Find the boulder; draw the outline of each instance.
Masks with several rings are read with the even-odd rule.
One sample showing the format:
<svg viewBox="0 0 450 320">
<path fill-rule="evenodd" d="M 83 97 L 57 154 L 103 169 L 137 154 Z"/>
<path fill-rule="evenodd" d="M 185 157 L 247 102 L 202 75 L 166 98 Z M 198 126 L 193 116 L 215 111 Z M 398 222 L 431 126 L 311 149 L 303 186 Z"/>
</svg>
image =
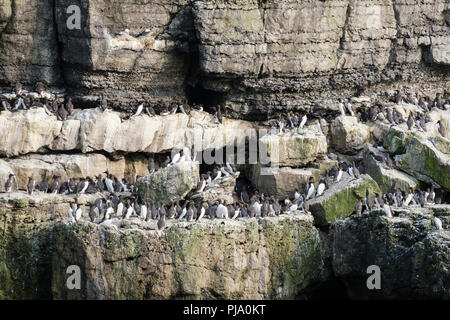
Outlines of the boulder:
<svg viewBox="0 0 450 320">
<path fill-rule="evenodd" d="M 335 222 L 336 220 L 345 218 L 352 214 L 355 205 L 358 200 L 358 196 L 364 198 L 366 194 L 366 190 L 368 190 L 372 198 L 375 193 L 380 193 L 380 189 L 376 182 L 367 174 L 363 174 L 357 179 L 349 177 L 343 178 L 340 182 L 331 185 L 330 189 L 326 190 L 323 195 L 308 200 L 309 208 L 315 220 L 315 224 L 322 225 L 328 225 Z"/>
<path fill-rule="evenodd" d="M 16 156 L 22 154 L 37 152 L 49 148 L 56 137 L 60 135 L 62 122 L 57 120 L 55 116 L 48 116 L 42 108 L 28 110 L 20 110 L 16 112 L 2 111 L 0 114 L 0 155 L 7 156 Z"/>
<path fill-rule="evenodd" d="M 199 176 L 199 163 L 195 161 L 185 161 L 160 169 L 152 174 L 146 176 L 138 180 L 137 182 L 139 194 L 144 201 L 151 201 L 167 203 L 173 200 L 177 200 L 185 197 L 192 189 L 196 187 L 200 179 Z"/>
<path fill-rule="evenodd" d="M 301 134 L 294 132 L 288 132 L 280 135 L 276 134 L 267 134 L 260 138 L 260 144 L 259 148 L 266 148 L 268 158 L 272 166 L 299 167 L 305 166 L 319 158 L 322 158 L 326 155 L 328 146 L 326 136 L 308 127 Z"/>
<path fill-rule="evenodd" d="M 392 192 L 395 188 L 399 188 L 401 190 L 407 191 L 411 188 L 416 188 L 419 184 L 418 180 L 411 176 L 405 173 L 394 168 L 390 169 L 387 166 L 384 162 L 379 162 L 374 158 L 373 154 L 384 157 L 386 156 L 375 148 L 369 146 L 364 154 L 363 160 L 367 175 L 368 174 L 375 180 L 383 193 Z"/>
<path fill-rule="evenodd" d="M 263 193 L 279 197 L 283 197 L 287 195 L 292 196 L 293 191 L 297 189 L 302 193 L 306 188 L 310 177 L 313 176 L 317 182 L 324 174 L 326 170 L 336 163 L 335 161 L 323 161 L 325 162 L 320 162 L 321 166 L 317 168 L 312 167 L 302 168 L 281 167 L 277 168 L 264 167 L 259 165 L 253 165 L 250 170 L 251 180 L 258 190 Z"/>
<path fill-rule="evenodd" d="M 331 122 L 331 146 L 337 151 L 346 154 L 356 154 L 364 147 L 370 136 L 370 132 L 368 126 L 358 121 L 357 117 L 345 116 L 340 116 Z"/>
<path fill-rule="evenodd" d="M 194 191 L 189 197 L 191 199 L 197 202 L 208 201 L 213 202 L 222 199 L 225 203 L 229 204 L 233 203 L 233 195 L 234 189 L 236 185 L 236 181 L 240 174 L 238 171 L 235 175 L 230 176 L 221 178 L 218 182 L 214 183 L 214 181 L 211 185 L 206 187 L 203 192 L 199 193 Z"/>
<path fill-rule="evenodd" d="M 395 157 L 397 167 L 409 173 L 418 179 L 441 187 L 448 191 L 450 190 L 450 154 L 441 152 L 430 140 L 420 140 L 414 137 L 408 143 L 404 154 Z"/>
<path fill-rule="evenodd" d="M 450 232 L 448 228 L 450 217 L 450 205 L 435 205 L 430 207 L 420 208 L 393 209 L 393 218 L 389 218 L 381 211 L 374 211 L 357 215 L 336 222 L 332 231 L 333 246 L 332 261 L 334 274 L 345 282 L 350 299 L 450 299 L 449 285 L 450 281 L 450 274 L 448 270 L 450 263 L 449 249 L 450 245 Z M 366 284 L 369 276 L 368 267 L 373 265 L 379 267 L 381 274 L 381 288 L 377 290 L 369 290 Z M 442 222 L 444 230 L 437 230 L 433 222 L 433 217 L 438 217 Z"/>
</svg>

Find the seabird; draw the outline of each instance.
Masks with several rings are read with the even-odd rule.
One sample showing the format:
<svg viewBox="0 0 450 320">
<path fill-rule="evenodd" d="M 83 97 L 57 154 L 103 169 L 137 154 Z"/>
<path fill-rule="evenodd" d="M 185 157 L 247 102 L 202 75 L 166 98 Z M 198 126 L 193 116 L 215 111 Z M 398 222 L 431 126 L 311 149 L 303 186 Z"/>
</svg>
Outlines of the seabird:
<svg viewBox="0 0 450 320">
<path fill-rule="evenodd" d="M 10 193 L 12 189 L 13 181 L 15 179 L 15 175 L 13 174 L 9 174 L 9 178 L 7 180 L 5 184 L 5 191 L 6 193 Z"/>
<path fill-rule="evenodd" d="M 75 214 L 75 220 L 78 221 L 81 219 L 82 215 L 82 210 L 81 206 L 78 206 L 76 202 L 75 205 L 76 209 Z"/>
<path fill-rule="evenodd" d="M 100 93 L 100 107 L 103 112 L 107 110 L 108 108 L 108 106 L 106 98 L 105 98 L 103 93 Z"/>
<path fill-rule="evenodd" d="M 313 181 L 313 177 L 311 177 L 309 182 L 309 186 L 307 190 L 307 195 L 305 200 L 307 200 L 311 198 L 314 194 L 315 190 L 314 182 Z"/>
<path fill-rule="evenodd" d="M 72 222 L 76 222 L 76 220 L 74 214 L 74 207 L 73 209 L 74 204 L 71 203 L 69 206 L 68 212 L 69 216 L 72 221 Z"/>
<path fill-rule="evenodd" d="M 2 100 L 2 105 L 5 111 L 10 111 L 11 109 L 11 107 L 8 101 L 6 100 Z"/>
<path fill-rule="evenodd" d="M 387 216 L 387 217 L 391 218 L 392 216 L 391 210 L 389 205 L 386 203 L 383 204 L 383 209 L 385 213 Z"/>
<path fill-rule="evenodd" d="M 65 108 L 63 104 L 62 103 L 59 107 L 57 114 L 59 120 L 62 121 L 63 121 L 67 120 L 68 114 L 68 113 Z"/>
<path fill-rule="evenodd" d="M 217 206 L 216 215 L 219 218 L 228 219 L 228 210 L 226 206 L 224 205 L 223 204 L 223 200 L 220 199 L 219 201 L 219 205 Z"/>
<path fill-rule="evenodd" d="M 112 206 L 112 203 L 110 202 L 108 202 L 108 205 L 106 210 L 105 215 L 103 220 L 108 220 L 112 219 L 113 213 L 114 215 L 114 210 Z"/>
<path fill-rule="evenodd" d="M 107 189 L 109 193 L 113 194 L 114 192 L 113 180 L 111 179 L 112 177 L 111 173 L 110 175 L 109 173 L 105 179 L 105 184 Z"/>
<path fill-rule="evenodd" d="M 439 119 L 437 122 L 438 128 L 438 132 L 440 133 L 442 137 L 445 137 L 445 129 L 441 121 Z"/>
<path fill-rule="evenodd" d="M 76 191 L 77 194 L 81 194 L 85 193 L 85 192 L 89 185 L 89 181 L 85 179 L 81 179 L 77 186 Z"/>
<path fill-rule="evenodd" d="M 138 107 L 136 112 L 131 118 L 139 116 L 142 112 L 143 110 L 144 105 L 142 104 L 141 103 Z"/>
<path fill-rule="evenodd" d="M 90 205 L 89 212 L 90 221 L 93 223 L 95 223 L 95 220 L 99 211 L 98 212 L 98 208 L 94 205 Z"/>
<path fill-rule="evenodd" d="M 152 117 L 156 116 L 156 112 L 154 111 L 153 107 L 149 106 L 151 107 L 146 107 L 145 109 L 147 113 L 150 117 Z"/>
<path fill-rule="evenodd" d="M 72 102 L 72 98 L 69 97 L 66 104 L 65 108 L 68 114 L 68 115 L 72 115 L 74 110 L 74 107 Z"/>
<path fill-rule="evenodd" d="M 53 178 L 54 180 L 50 187 L 49 192 L 52 194 L 57 194 L 59 190 L 60 186 L 60 177 L 58 176 L 54 176 Z"/>
<path fill-rule="evenodd" d="M 302 118 L 302 119 L 299 126 L 300 129 L 304 129 L 303 128 L 307 121 L 307 115 L 305 114 Z"/>
<path fill-rule="evenodd" d="M 165 228 L 166 224 L 165 217 L 165 213 L 162 213 L 160 216 L 160 218 L 157 224 L 158 230 L 160 230 L 164 228 Z"/>
<path fill-rule="evenodd" d="M 23 91 L 22 89 L 23 87 L 21 83 L 20 82 L 16 82 L 15 85 L 15 94 L 17 95 L 21 95 Z"/>
<path fill-rule="evenodd" d="M 123 209 L 124 211 L 124 205 L 122 199 L 122 197 L 120 197 L 119 200 L 119 202 L 117 206 L 116 212 L 116 216 L 118 217 L 122 217 L 124 212 Z"/>
<path fill-rule="evenodd" d="M 167 167 L 170 163 L 171 161 L 170 156 L 166 156 L 166 160 L 163 162 L 162 167 L 163 168 Z"/>
<path fill-rule="evenodd" d="M 344 105 L 341 98 L 340 100 L 339 98 L 338 108 L 342 116 L 345 116 L 345 112 Z"/>
<path fill-rule="evenodd" d="M 319 184 L 317 188 L 316 197 L 317 197 L 321 196 L 324 192 L 326 187 L 324 182 L 323 179 L 319 182 Z"/>
<path fill-rule="evenodd" d="M 151 174 L 155 172 L 156 170 L 156 168 L 155 163 L 153 158 L 150 158 L 148 164 L 148 168 L 149 174 Z"/>
<path fill-rule="evenodd" d="M 352 117 L 356 116 L 355 115 L 352 109 L 352 104 L 350 103 L 350 99 L 347 99 L 346 107 Z"/>
<path fill-rule="evenodd" d="M 27 186 L 27 193 L 30 195 L 32 195 L 35 187 L 35 182 L 32 177 L 29 177 L 29 180 Z"/>
<path fill-rule="evenodd" d="M 355 205 L 355 212 L 357 215 L 361 215 L 362 209 L 362 204 L 361 197 L 358 197 L 358 200 L 356 204 Z"/>
<path fill-rule="evenodd" d="M 411 130 L 414 126 L 414 119 L 412 113 L 413 112 L 411 112 L 408 117 L 407 123 L 408 129 L 409 130 Z"/>
</svg>

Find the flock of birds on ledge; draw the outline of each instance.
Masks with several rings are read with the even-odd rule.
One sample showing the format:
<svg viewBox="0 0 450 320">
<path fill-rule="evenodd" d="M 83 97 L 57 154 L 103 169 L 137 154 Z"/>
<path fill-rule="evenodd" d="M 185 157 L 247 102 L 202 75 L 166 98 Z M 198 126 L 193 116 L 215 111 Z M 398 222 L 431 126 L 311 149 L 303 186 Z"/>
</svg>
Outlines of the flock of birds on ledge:
<svg viewBox="0 0 450 320">
<path fill-rule="evenodd" d="M 397 90 L 393 99 L 396 104 L 400 104 L 404 102 L 419 106 L 422 112 L 410 112 L 406 121 L 409 130 L 416 128 L 420 131 L 425 132 L 427 131 L 425 124 L 433 121 L 432 120 L 429 113 L 433 107 L 443 110 L 450 110 L 450 102 L 443 99 L 441 94 L 437 93 L 433 103 L 429 97 L 419 97 L 419 94 L 413 95 L 412 94 L 404 95 Z M 351 116 L 355 117 L 359 120 L 364 122 L 371 121 L 379 121 L 393 125 L 398 125 L 406 122 L 403 115 L 394 107 L 389 107 L 385 105 L 376 104 L 358 113 L 354 111 L 350 99 L 339 99 L 338 108 L 340 115 L 344 116 L 348 113 Z M 302 130 L 308 119 L 307 114 L 300 116 L 300 114 L 291 111 L 284 114 L 279 114 L 277 118 L 269 120 L 269 124 L 273 132 L 278 131 L 280 135 L 287 129 L 295 129 Z M 445 128 L 439 119 L 436 123 L 438 127 L 438 132 L 445 138 Z M 319 115 L 317 125 L 320 133 L 326 134 L 322 124 L 322 119 Z"/>
<path fill-rule="evenodd" d="M 57 119 L 61 121 L 67 120 L 74 112 L 74 107 L 71 97 L 67 97 L 62 101 L 46 91 L 48 86 L 41 82 L 36 83 L 36 92 L 29 92 L 23 89 L 23 85 L 19 82 L 16 82 L 13 94 L 7 96 L 3 95 L 1 102 L 3 110 L 12 112 L 20 110 L 26 110 L 36 108 L 43 108 L 48 116 L 56 115 Z M 180 110 L 183 114 L 190 115 L 191 108 L 188 104 L 184 105 L 176 105 L 178 104 L 164 105 L 158 107 L 160 116 L 166 116 L 171 114 L 175 114 Z M 141 103 L 134 114 L 129 118 L 137 117 L 145 112 L 149 116 L 154 118 L 157 114 L 152 106 Z M 109 109 L 108 103 L 103 93 L 100 93 L 99 100 L 99 106 L 102 111 Z M 220 105 L 211 107 L 217 122 L 222 123 L 222 113 L 220 109 Z M 195 104 L 191 107 L 199 111 L 203 111 L 203 107 L 199 104 Z"/>
<path fill-rule="evenodd" d="M 295 211 L 309 213 L 309 206 L 307 200 L 321 196 L 333 183 L 337 183 L 342 179 L 344 171 L 353 179 L 357 179 L 364 168 L 361 164 L 343 162 L 327 171 L 316 186 L 312 176 L 304 193 L 295 190 L 293 197 L 286 196 L 282 199 L 260 193 L 252 186 L 236 187 L 233 196 L 233 203 L 228 204 L 222 200 L 212 202 L 206 201 L 197 204 L 191 200 L 173 201 L 166 203 L 145 202 L 139 196 L 136 182 L 130 183 L 109 173 L 105 178 L 101 176 L 76 180 L 71 178 L 67 181 L 61 181 L 61 177 L 55 175 L 50 185 L 45 175 L 38 184 L 30 176 L 26 191 L 31 195 L 35 190 L 46 193 L 57 194 L 76 194 L 109 192 L 108 198 L 102 196 L 89 205 L 88 214 L 91 221 L 102 223 L 111 221 L 113 217 L 127 219 L 136 216 L 146 221 L 157 220 L 158 229 L 164 229 L 167 219 L 198 221 L 205 217 L 227 219 L 279 216 Z M 388 217 L 392 217 L 391 207 L 425 206 L 427 204 L 442 204 L 442 196 L 432 187 L 425 191 L 411 189 L 407 191 L 396 189 L 392 192 L 381 195 L 375 194 L 372 200 L 367 189 L 365 198 L 360 197 L 355 205 L 354 215 L 375 209 L 383 210 Z M 23 90 L 21 83 L 15 85 L 15 95 L 14 108 L 4 97 L 1 102 L 4 109 L 10 111 L 41 107 L 50 115 L 56 114 L 59 120 L 66 120 L 74 111 L 71 98 L 60 104 L 56 98 L 49 104 L 49 96 L 46 92 L 46 87 L 42 82 L 36 85 L 37 93 L 30 94 Z M 445 110 L 450 110 L 450 104 L 442 99 L 439 92 L 433 102 L 429 98 L 410 95 L 406 96 L 397 91 L 393 101 L 400 104 L 404 101 L 418 106 L 424 111 L 415 115 L 411 112 L 406 122 L 410 131 L 415 126 L 422 131 L 426 131 L 425 123 L 431 121 L 427 113 L 434 107 Z M 400 124 L 405 122 L 400 112 L 393 108 L 376 105 L 356 116 L 361 120 L 386 121 L 392 124 Z M 202 193 L 209 186 L 237 173 L 233 164 L 227 162 L 225 166 L 217 166 L 211 171 L 202 174 L 196 192 Z M 277 119 L 269 120 L 270 126 L 281 133 L 288 128 L 303 128 L 308 119 L 306 114 L 302 117 L 293 112 L 288 112 L 284 117 L 280 115 Z M 161 169 L 183 161 L 195 161 L 195 153 L 185 148 L 171 158 L 167 156 L 165 161 L 159 166 L 151 157 L 148 164 L 149 175 Z M 73 222 L 80 220 L 83 213 L 76 197 L 75 203 L 70 206 L 68 213 Z M 190 113 L 190 106 L 175 105 L 169 109 L 166 105 L 159 115 L 175 114 L 179 108 L 185 115 Z M 356 115 L 348 98 L 347 101 L 339 100 L 338 108 L 341 114 L 346 115 L 346 109 L 351 116 Z M 11 174 L 5 185 L 5 190 L 10 193 L 16 175 Z M 213 107 L 215 117 L 218 122 L 222 122 L 221 106 Z M 103 111 L 109 108 L 107 101 L 101 93 L 100 100 L 100 107 Z M 390 169 L 393 164 L 388 153 L 382 159 Z M 149 116 L 157 115 L 151 106 L 146 106 L 145 111 Z M 144 110 L 144 104 L 140 104 L 133 117 L 139 116 Z M 442 222 L 435 216 L 434 221 L 437 228 L 442 230 Z M 445 136 L 443 125 L 438 121 L 440 135 Z M 319 116 L 318 127 L 324 133 Z M 379 151 L 386 152 L 383 147 L 375 145 Z M 124 196 L 123 192 L 130 192 L 131 196 Z M 202 110 L 201 105 L 195 108 Z"/>
<path fill-rule="evenodd" d="M 172 201 L 168 203 L 158 202 L 146 202 L 139 196 L 136 183 L 128 184 L 125 179 L 120 180 L 109 172 L 103 180 L 101 177 L 81 179 L 77 184 L 73 178 L 63 182 L 59 176 L 54 176 L 50 186 L 45 176 L 42 181 L 36 184 L 31 177 L 27 186 L 27 192 L 31 195 L 36 190 L 46 193 L 57 194 L 78 194 L 75 203 L 71 204 L 68 212 L 70 219 L 74 222 L 80 221 L 84 211 L 78 204 L 78 196 L 85 193 L 92 193 L 101 192 L 102 196 L 89 205 L 88 214 L 91 222 L 100 224 L 111 222 L 113 218 L 124 219 L 136 217 L 146 221 L 157 220 L 158 230 L 166 227 L 166 219 L 191 222 L 199 222 L 203 218 L 216 219 L 259 218 L 272 217 L 299 211 L 305 214 L 310 214 L 308 200 L 322 196 L 326 190 L 343 179 L 345 173 L 349 175 L 350 179 L 359 179 L 360 171 L 354 162 L 350 164 L 343 162 L 326 171 L 325 176 L 321 178 L 316 188 L 314 177 L 310 177 L 308 185 L 303 194 L 297 188 L 292 197 L 286 196 L 282 199 L 274 196 L 268 196 L 261 193 L 251 185 L 236 186 L 233 193 L 233 203 L 227 203 L 221 199 L 217 201 L 203 201 L 196 204 L 193 200 Z M 411 189 L 407 192 L 399 189 L 381 195 L 377 193 L 371 196 L 367 189 L 365 198 L 359 197 L 353 213 L 359 215 L 366 211 L 377 210 L 383 210 L 387 217 L 392 217 L 391 207 L 397 208 L 413 206 L 423 207 L 427 204 L 441 204 L 443 194 L 431 187 L 426 191 Z M 234 165 L 227 162 L 225 166 L 202 175 L 195 192 L 200 193 L 204 191 L 206 187 L 214 187 L 230 177 L 238 174 Z M 10 193 L 15 177 L 12 173 L 4 187 Z M 179 156 L 175 158 L 164 167 L 173 165 L 179 161 L 188 161 Z M 442 230 L 442 223 L 439 218 L 435 217 L 434 222 L 438 230 Z M 151 175 L 155 172 L 154 162 L 151 158 L 148 166 Z M 109 197 L 103 196 L 106 191 Z M 124 191 L 132 194 L 124 195 Z"/>
</svg>

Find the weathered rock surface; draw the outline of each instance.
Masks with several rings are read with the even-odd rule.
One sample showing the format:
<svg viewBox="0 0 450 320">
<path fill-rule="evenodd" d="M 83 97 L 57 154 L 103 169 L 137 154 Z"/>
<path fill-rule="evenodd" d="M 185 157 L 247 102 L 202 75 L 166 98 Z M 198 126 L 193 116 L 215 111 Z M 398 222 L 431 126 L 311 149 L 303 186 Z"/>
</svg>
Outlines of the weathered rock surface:
<svg viewBox="0 0 450 320">
<path fill-rule="evenodd" d="M 238 171 L 235 175 L 224 177 L 215 182 L 212 182 L 209 186 L 205 187 L 204 191 L 200 193 L 194 190 L 189 196 L 191 199 L 197 202 L 208 201 L 212 202 L 222 199 L 225 203 L 230 204 L 234 202 L 232 194 L 233 194 L 236 185 L 236 181 L 240 174 Z"/>
<path fill-rule="evenodd" d="M 309 285 L 322 279 L 323 263 L 320 252 L 320 243 L 317 230 L 312 226 L 313 217 L 300 214 L 295 214 L 276 218 L 230 221 L 225 224 L 220 220 L 211 221 L 207 219 L 200 223 L 170 223 L 164 231 L 145 230 L 146 222 L 139 222 L 134 226 L 117 228 L 113 226 L 100 226 L 85 222 L 72 225 L 61 223 L 57 224 L 54 229 L 55 249 L 53 257 L 53 265 L 52 294 L 55 299 L 167 299 L 171 298 L 212 299 L 237 299 L 292 298 L 299 294 Z M 82 290 L 66 290 L 66 267 L 74 264 L 80 266 L 82 271 Z"/>
<path fill-rule="evenodd" d="M 153 102 L 170 101 L 184 101 L 193 95 L 190 90 L 211 89 L 214 101 L 223 101 L 227 109 L 237 115 L 258 117 L 264 113 L 286 109 L 315 109 L 336 110 L 335 93 L 352 93 L 357 89 L 400 83 L 415 91 L 419 86 L 432 95 L 440 87 L 448 86 L 448 50 L 449 44 L 448 1 L 440 0 L 430 3 L 415 0 L 407 2 L 380 0 L 374 2 L 349 0 L 337 1 L 269 1 L 262 4 L 256 1 L 166 1 L 150 0 L 145 2 L 101 0 L 79 0 L 43 1 L 41 5 L 7 0 L 0 8 L 0 59 L 2 86 L 18 80 L 30 85 L 41 79 L 50 84 L 58 84 L 62 78 L 74 96 L 92 95 L 104 90 L 112 105 L 124 109 L 132 109 L 144 99 Z M 69 29 L 67 7 L 77 5 L 80 9 L 80 29 Z M 118 35 L 127 27 L 130 35 Z M 148 28 L 152 33 L 142 34 Z"/>
<path fill-rule="evenodd" d="M 107 172 L 114 174 L 119 179 L 126 178 L 128 182 L 135 181 L 136 176 L 143 176 L 148 174 L 147 161 L 144 157 L 133 157 L 127 158 L 123 157 L 118 160 L 111 160 L 101 154 L 62 154 L 58 155 L 54 154 L 45 155 L 34 154 L 12 159 L 6 159 L 5 164 L 16 175 L 18 188 L 25 191 L 30 176 L 37 182 L 41 181 L 43 176 L 46 175 L 47 179 L 52 179 L 54 175 L 59 175 L 63 181 L 72 178 L 78 178 L 95 177 L 99 175 L 105 176 Z M 1 179 L 8 175 L 6 171 L 0 174 Z"/>
<path fill-rule="evenodd" d="M 199 163 L 195 161 L 183 161 L 158 170 L 154 173 L 141 178 L 137 181 L 138 191 L 142 199 L 149 202 L 152 201 L 166 203 L 173 200 L 179 200 L 188 194 L 192 189 L 196 187 L 199 181 Z"/>
<path fill-rule="evenodd" d="M 343 153 L 355 154 L 363 149 L 369 138 L 370 134 L 368 126 L 360 122 L 356 117 L 346 116 L 340 116 L 331 122 L 331 146 L 337 151 Z"/>
<path fill-rule="evenodd" d="M 318 158 L 322 158 L 326 155 L 328 146 L 326 137 L 325 135 L 316 133 L 313 129 L 308 127 L 301 133 L 288 132 L 280 135 L 274 134 L 267 134 L 260 138 L 260 149 L 265 148 L 267 152 L 267 156 L 272 166 L 279 166 L 302 167 Z"/>
<path fill-rule="evenodd" d="M 57 221 L 67 219 L 69 204 L 74 202 L 74 196 L 53 195 L 40 193 L 36 193 L 32 196 L 22 193 L 15 193 L 7 194 L 1 193 L 0 198 L 0 232 L 2 236 L 0 240 L 0 299 L 51 299 L 51 258 L 53 251 L 53 243 L 52 226 Z M 100 195 L 81 195 L 77 202 L 82 206 L 93 201 Z"/>
<path fill-rule="evenodd" d="M 376 160 L 372 154 L 385 158 L 384 154 L 380 152 L 375 148 L 368 146 L 365 153 L 363 158 L 364 164 L 366 171 L 377 183 L 383 193 L 390 192 L 397 188 L 401 190 L 408 190 L 413 187 L 415 190 L 418 185 L 418 180 L 411 176 L 401 171 L 394 168 L 389 169 L 384 162 L 380 162 Z"/>
<path fill-rule="evenodd" d="M 91 109 L 76 110 L 74 115 L 71 119 L 64 121 L 58 121 L 55 116 L 48 116 L 42 108 L 11 113 L 3 110 L 0 114 L 0 155 L 12 156 L 48 150 L 59 151 L 69 151 L 78 150 L 84 153 L 97 151 L 133 153 L 137 152 L 158 153 L 169 151 L 175 148 L 181 149 L 187 145 L 195 145 L 197 151 L 213 148 L 222 148 L 228 144 L 238 144 L 243 142 L 247 133 L 249 137 L 255 135 L 253 124 L 245 121 L 224 119 L 222 124 L 216 123 L 212 115 L 205 112 L 193 111 L 190 116 L 179 113 L 174 115 L 150 117 L 144 114 L 127 120 L 122 120 L 119 112 L 109 111 L 101 112 L 99 108 Z"/>
<path fill-rule="evenodd" d="M 271 195 L 275 195 L 279 197 L 283 197 L 289 193 L 293 193 L 296 188 L 302 193 L 306 189 L 310 176 L 315 177 L 315 181 L 319 181 L 324 174 L 326 170 L 336 164 L 336 161 L 325 160 L 320 162 L 320 166 L 318 168 L 314 167 L 296 168 L 287 167 L 273 168 L 256 165 L 252 166 L 250 174 L 252 182 L 260 192 Z"/>
<path fill-rule="evenodd" d="M 380 189 L 376 183 L 369 175 L 365 174 L 360 176 L 360 178 L 356 179 L 350 177 L 345 179 L 344 178 L 339 182 L 331 185 L 330 189 L 325 190 L 324 194 L 318 197 L 308 200 L 310 210 L 313 215 L 315 220 L 315 224 L 320 225 L 327 225 L 333 223 L 339 219 L 342 219 L 349 216 L 354 210 L 354 206 L 358 200 L 358 196 L 364 198 L 366 194 L 366 190 L 369 190 L 371 198 L 376 193 L 380 193 Z"/>
<path fill-rule="evenodd" d="M 450 271 L 450 257 L 449 253 L 450 243 L 450 233 L 448 229 L 450 218 L 450 208 L 447 204 L 428 208 L 400 209 L 393 211 L 394 218 L 387 218 L 382 211 L 374 211 L 335 222 L 333 229 L 333 269 L 337 277 L 342 278 L 348 289 L 349 297 L 357 299 L 377 298 L 390 299 L 449 299 Z M 373 264 L 380 268 L 381 276 L 381 290 L 368 290 L 366 284 L 368 276 L 366 269 Z M 437 230 L 433 222 L 433 216 L 439 217 L 443 224 L 444 230 Z"/>
</svg>

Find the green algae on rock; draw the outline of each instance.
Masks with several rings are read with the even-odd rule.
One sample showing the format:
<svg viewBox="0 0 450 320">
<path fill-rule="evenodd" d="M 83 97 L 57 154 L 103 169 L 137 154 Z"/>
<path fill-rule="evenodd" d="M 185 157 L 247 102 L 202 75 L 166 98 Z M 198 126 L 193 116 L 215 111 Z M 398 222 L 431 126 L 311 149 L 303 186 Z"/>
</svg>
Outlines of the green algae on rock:
<svg viewBox="0 0 450 320">
<path fill-rule="evenodd" d="M 364 164 L 367 172 L 377 183 L 383 193 L 390 192 L 397 188 L 401 190 L 409 190 L 409 188 L 416 188 L 419 183 L 415 178 L 401 171 L 394 169 L 395 168 L 390 169 L 382 163 L 379 162 L 369 153 L 372 152 L 381 156 L 381 155 L 375 148 L 369 147 L 367 151 L 364 155 Z"/>
<path fill-rule="evenodd" d="M 396 157 L 396 164 L 399 168 L 428 183 L 441 185 L 440 186 L 449 192 L 450 188 L 450 155 L 440 151 L 428 140 L 419 140 L 414 137 L 408 144 L 405 153 L 402 155 Z"/>
<path fill-rule="evenodd" d="M 364 198 L 368 189 L 371 197 L 374 197 L 374 193 L 381 193 L 378 185 L 369 175 L 365 174 L 356 179 L 351 178 L 342 180 L 338 183 L 332 185 L 330 189 L 326 190 L 322 196 L 314 198 L 308 201 L 311 213 L 313 214 L 315 220 L 315 224 L 322 225 L 328 225 L 339 219 L 347 218 L 354 210 L 354 206 L 358 200 L 358 196 Z"/>
</svg>

